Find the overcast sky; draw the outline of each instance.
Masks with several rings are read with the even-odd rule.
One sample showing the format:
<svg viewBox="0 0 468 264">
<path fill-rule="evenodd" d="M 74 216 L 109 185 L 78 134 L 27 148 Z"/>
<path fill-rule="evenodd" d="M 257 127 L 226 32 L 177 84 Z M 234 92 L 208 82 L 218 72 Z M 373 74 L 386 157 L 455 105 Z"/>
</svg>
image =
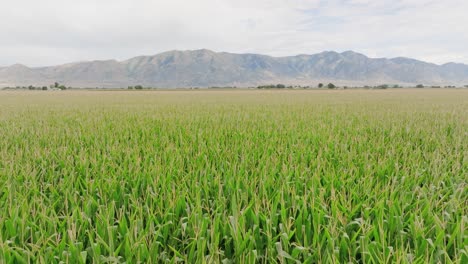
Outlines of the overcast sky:
<svg viewBox="0 0 468 264">
<path fill-rule="evenodd" d="M 184 50 L 205 48 L 213 50 L 240 53 L 259 53 L 277 56 L 317 53 L 326 50 L 344 51 L 351 50 L 363 53 L 371 57 L 410 57 L 440 64 L 451 61 L 468 63 L 468 0 L 462 0 L 168 0 L 0 0 L 0 66 L 22 63 L 30 66 L 51 65 L 77 61 L 100 59 L 125 59 L 140 55 L 151 55 L 174 49 Z"/>
</svg>

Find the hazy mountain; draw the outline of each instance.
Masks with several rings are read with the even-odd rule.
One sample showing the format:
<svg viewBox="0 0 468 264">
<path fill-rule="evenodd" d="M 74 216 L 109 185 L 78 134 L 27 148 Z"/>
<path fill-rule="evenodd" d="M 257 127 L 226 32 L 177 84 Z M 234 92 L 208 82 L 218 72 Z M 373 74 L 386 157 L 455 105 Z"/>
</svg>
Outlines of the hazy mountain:
<svg viewBox="0 0 468 264">
<path fill-rule="evenodd" d="M 334 82 L 340 84 L 358 85 L 393 84 L 411 85 L 419 83 L 427 85 L 468 85 L 468 65 L 452 63 L 441 65 L 432 64 L 408 58 L 370 58 L 364 55 L 350 51 L 339 53 L 330 51 L 312 55 L 301 55 L 286 57 L 276 57 L 254 54 L 245 54 L 219 53 L 207 50 L 196 50 L 194 51 L 171 51 L 152 56 L 142 56 L 119 62 L 114 60 L 102 61 L 81 62 L 49 67 L 29 68 L 23 65 L 16 64 L 9 67 L 0 67 L 0 86 L 48 85 L 56 81 L 72 87 L 124 87 L 137 84 L 154 87 L 172 87 L 245 86 L 278 83 L 315 85 L 319 82 Z"/>
</svg>

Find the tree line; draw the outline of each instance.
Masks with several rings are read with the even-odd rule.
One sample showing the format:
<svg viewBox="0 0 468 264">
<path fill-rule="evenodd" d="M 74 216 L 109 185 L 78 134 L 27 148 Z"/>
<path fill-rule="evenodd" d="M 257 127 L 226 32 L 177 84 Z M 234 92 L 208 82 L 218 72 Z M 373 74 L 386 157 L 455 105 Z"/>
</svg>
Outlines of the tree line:
<svg viewBox="0 0 468 264">
<path fill-rule="evenodd" d="M 320 83 L 316 86 L 287 86 L 283 84 L 279 84 L 273 85 L 275 84 L 257 86 L 257 89 L 273 89 L 296 88 L 305 88 L 303 89 L 312 88 L 323 88 L 334 89 L 341 88 L 345 89 L 349 88 L 348 86 L 344 86 L 340 87 L 332 83 L 330 83 L 326 85 L 322 83 Z M 396 84 L 392 85 L 387 84 L 383 84 L 381 85 L 371 86 L 367 85 L 363 86 L 357 86 L 352 88 L 356 88 L 377 89 L 400 88 L 404 88 L 404 86 L 401 86 Z M 455 88 L 458 86 L 447 85 L 449 86 L 438 86 L 434 85 L 430 86 L 426 86 L 422 84 L 418 84 L 412 87 L 415 88 Z M 468 85 L 464 85 L 463 87 L 468 88 Z"/>
<path fill-rule="evenodd" d="M 7 89 L 19 89 L 36 90 L 44 90 L 42 91 L 49 90 L 64 90 L 71 89 L 71 87 L 68 87 L 68 88 L 64 85 L 57 82 L 55 82 L 55 83 L 48 86 L 36 86 L 32 85 L 26 86 L 6 87 L 4 88 Z"/>
</svg>

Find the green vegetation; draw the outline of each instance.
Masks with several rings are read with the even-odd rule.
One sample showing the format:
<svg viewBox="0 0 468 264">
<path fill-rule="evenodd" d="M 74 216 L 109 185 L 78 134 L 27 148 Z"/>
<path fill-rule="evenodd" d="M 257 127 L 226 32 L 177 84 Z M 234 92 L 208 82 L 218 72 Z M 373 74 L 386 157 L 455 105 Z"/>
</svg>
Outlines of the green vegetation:
<svg viewBox="0 0 468 264">
<path fill-rule="evenodd" d="M 278 84 L 274 85 L 263 85 L 256 87 L 259 89 L 274 89 L 272 88 L 282 89 L 286 88 L 286 85 L 282 84 Z"/>
<path fill-rule="evenodd" d="M 136 92 L 67 91 L 60 93 L 2 92 L 0 101 L 0 263 L 160 263 L 164 262 L 253 263 L 467 263 L 467 234 L 468 112 L 468 91 L 464 90 L 389 90 L 322 91 L 288 90 Z"/>
<path fill-rule="evenodd" d="M 334 89 L 337 87 L 332 83 L 330 83 L 327 85 L 328 89 Z"/>
<path fill-rule="evenodd" d="M 65 90 L 67 89 L 66 86 L 61 84 L 57 82 L 54 83 L 54 84 L 50 86 L 51 89 L 56 88 L 54 89 Z"/>
<path fill-rule="evenodd" d="M 36 86 L 38 87 L 31 85 L 30 85 L 26 88 L 29 90 L 48 90 L 48 87 L 46 86 L 41 86 L 43 87 L 39 86 Z"/>
</svg>

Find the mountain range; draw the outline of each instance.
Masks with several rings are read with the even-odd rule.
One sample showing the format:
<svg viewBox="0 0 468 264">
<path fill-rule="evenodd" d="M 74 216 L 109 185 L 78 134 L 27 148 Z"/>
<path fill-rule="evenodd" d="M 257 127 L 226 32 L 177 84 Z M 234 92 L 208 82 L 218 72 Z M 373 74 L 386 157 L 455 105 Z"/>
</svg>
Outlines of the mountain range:
<svg viewBox="0 0 468 264">
<path fill-rule="evenodd" d="M 371 85 L 388 84 L 411 85 L 417 84 L 432 85 L 468 85 L 468 65 L 456 63 L 450 63 L 439 65 L 408 58 L 399 57 L 390 59 L 384 58 L 370 58 L 362 54 L 351 51 L 340 53 L 328 51 L 312 55 L 302 55 L 283 57 L 275 57 L 257 54 L 237 54 L 222 52 L 215 52 L 203 49 L 188 51 L 170 51 L 151 56 L 141 56 L 122 61 L 111 60 L 80 62 L 48 67 L 28 67 L 20 64 L 16 64 L 8 67 L 0 67 L 0 87 L 14 86 L 43 85 L 49 85 L 55 82 L 74 87 L 95 87 L 114 88 L 141 85 L 148 87 L 172 88 L 181 87 L 240 86 L 252 86 L 281 83 L 289 85 L 315 85 L 319 82 L 331 82 L 341 85 Z"/>
</svg>

